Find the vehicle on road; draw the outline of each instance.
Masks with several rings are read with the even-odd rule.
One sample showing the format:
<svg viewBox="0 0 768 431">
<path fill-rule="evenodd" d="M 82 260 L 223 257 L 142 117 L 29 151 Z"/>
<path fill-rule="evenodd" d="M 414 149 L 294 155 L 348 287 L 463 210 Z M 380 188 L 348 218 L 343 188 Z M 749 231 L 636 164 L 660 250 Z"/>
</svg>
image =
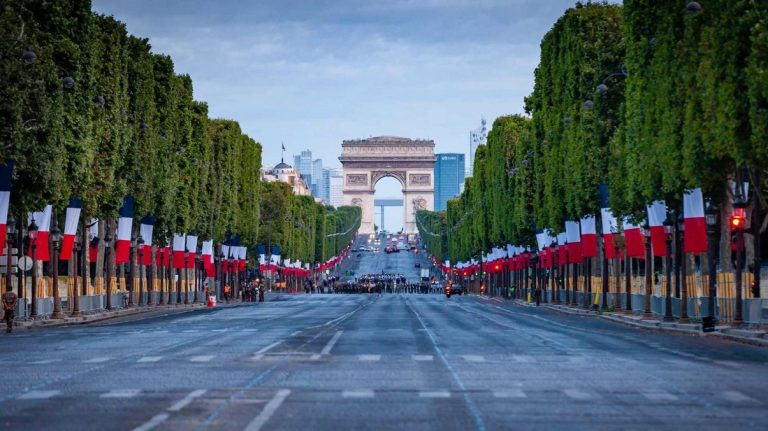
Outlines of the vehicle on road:
<svg viewBox="0 0 768 431">
<path fill-rule="evenodd" d="M 465 291 L 463 286 L 457 284 L 453 284 L 449 282 L 446 286 L 445 289 L 445 293 L 446 297 L 450 298 L 451 295 L 463 295 Z"/>
<path fill-rule="evenodd" d="M 418 263 L 418 262 L 414 264 L 414 267 L 417 268 L 421 268 L 421 263 Z"/>
</svg>

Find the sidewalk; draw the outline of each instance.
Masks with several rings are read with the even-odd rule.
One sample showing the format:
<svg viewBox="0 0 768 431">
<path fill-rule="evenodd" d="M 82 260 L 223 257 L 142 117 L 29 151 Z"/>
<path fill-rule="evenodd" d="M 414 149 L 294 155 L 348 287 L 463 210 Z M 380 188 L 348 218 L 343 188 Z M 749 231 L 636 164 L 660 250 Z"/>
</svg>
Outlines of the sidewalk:
<svg viewBox="0 0 768 431">
<path fill-rule="evenodd" d="M 608 312 L 599 312 L 595 310 L 559 304 L 546 304 L 542 303 L 541 307 L 546 309 L 565 314 L 595 317 L 638 328 L 683 333 L 691 335 L 717 337 L 730 340 L 768 347 L 768 331 L 764 328 L 736 328 L 726 325 L 718 325 L 715 332 L 706 333 L 702 332 L 700 323 L 691 323 L 669 322 L 661 320 L 656 316 L 646 317 L 642 314 L 629 313 L 620 311 Z M 512 301 L 520 306 L 535 307 L 535 305 L 518 299 Z"/>
<path fill-rule="evenodd" d="M 105 310 L 89 313 L 84 313 L 78 317 L 71 317 L 68 312 L 63 313 L 65 317 L 61 319 L 51 319 L 50 316 L 41 316 L 35 319 L 23 320 L 14 320 L 14 330 L 22 330 L 45 327 L 57 327 L 91 323 L 124 317 L 155 313 L 170 312 L 174 314 L 179 314 L 198 310 L 207 309 L 206 303 L 202 302 L 197 304 L 183 304 L 140 306 L 110 310 Z M 259 302 L 238 302 L 232 301 L 228 304 L 219 302 L 213 309 L 232 308 L 247 305 L 255 305 Z"/>
</svg>

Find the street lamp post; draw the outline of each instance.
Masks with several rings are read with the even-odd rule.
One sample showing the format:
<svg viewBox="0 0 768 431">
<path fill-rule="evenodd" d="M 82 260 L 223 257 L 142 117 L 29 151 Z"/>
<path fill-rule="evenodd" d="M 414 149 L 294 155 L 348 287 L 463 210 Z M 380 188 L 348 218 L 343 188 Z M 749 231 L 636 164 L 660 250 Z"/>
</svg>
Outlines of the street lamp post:
<svg viewBox="0 0 768 431">
<path fill-rule="evenodd" d="M 532 270 L 533 284 L 531 290 L 533 294 L 537 306 L 540 305 L 540 297 L 539 282 L 538 277 L 539 279 L 538 268 L 539 256 L 535 253 L 531 256 L 530 263 Z"/>
<path fill-rule="evenodd" d="M 198 247 L 195 259 L 194 275 L 195 285 L 194 299 L 193 303 L 198 304 L 199 300 L 198 291 L 199 293 L 203 272 L 202 266 L 201 268 L 202 260 L 201 254 L 202 252 L 201 247 Z"/>
<path fill-rule="evenodd" d="M 137 266 L 136 265 L 136 250 L 138 242 L 137 237 L 132 237 L 130 242 L 129 261 L 129 282 L 127 285 L 128 296 L 128 300 L 127 307 L 134 307 L 134 301 L 135 285 L 136 279 L 135 274 Z"/>
<path fill-rule="evenodd" d="M 79 317 L 80 315 L 79 297 L 78 276 L 79 262 L 81 247 L 79 234 L 76 234 L 73 253 L 74 259 L 72 279 L 72 309 L 70 315 L 72 317 Z M 85 272 L 80 276 L 85 277 Z"/>
<path fill-rule="evenodd" d="M 9 214 L 6 221 L 6 233 L 7 237 L 6 246 L 6 291 L 12 291 L 12 279 L 13 281 L 12 272 L 12 251 L 14 236 L 16 228 L 16 221 L 14 217 Z"/>
<path fill-rule="evenodd" d="M 61 311 L 61 299 L 59 295 L 59 287 L 58 266 L 59 250 L 61 242 L 61 232 L 58 227 L 56 218 L 54 214 L 53 221 L 53 226 L 50 231 L 50 237 L 53 248 L 53 254 L 50 259 L 52 272 L 53 307 L 53 311 L 51 315 L 51 319 L 59 319 L 63 318 Z"/>
<path fill-rule="evenodd" d="M 135 267 L 136 271 L 135 275 L 132 270 L 132 279 L 134 283 L 138 282 L 139 288 L 138 303 L 139 307 L 144 305 L 143 293 L 144 293 L 143 283 L 141 271 L 142 271 L 142 263 L 143 255 L 145 252 L 143 246 L 145 242 L 143 238 L 140 234 L 137 239 L 136 244 L 137 249 L 135 254 L 137 257 L 137 262 Z"/>
<path fill-rule="evenodd" d="M 652 315 L 651 301 L 652 289 L 652 272 L 651 270 L 652 262 L 651 245 L 652 247 L 650 232 L 647 224 L 645 227 L 645 258 L 644 267 L 645 287 L 644 310 L 644 318 L 650 318 Z"/>
<path fill-rule="evenodd" d="M 688 297 L 686 275 L 686 264 L 683 244 L 684 226 L 684 220 L 682 212 L 679 212 L 677 217 L 676 244 L 676 286 L 680 286 L 680 298 L 681 302 L 680 309 L 680 316 L 679 321 L 682 323 L 689 323 L 688 308 Z"/>
<path fill-rule="evenodd" d="M 717 323 L 715 301 L 716 303 L 716 278 L 717 276 L 715 264 L 715 255 L 717 248 L 717 209 L 712 203 L 709 199 L 705 209 L 705 217 L 707 226 L 708 248 L 707 254 L 708 280 L 708 315 L 702 319 L 702 332 L 713 332 Z"/>
<path fill-rule="evenodd" d="M 731 221 L 731 226 L 733 230 L 736 252 L 735 286 L 736 292 L 736 301 L 733 326 L 740 326 L 743 322 L 743 305 L 742 280 L 744 261 L 744 226 L 746 222 L 747 192 L 747 188 L 745 183 L 738 181 L 735 188 L 733 207 L 733 213 Z"/>
<path fill-rule="evenodd" d="M 672 310 L 671 296 L 672 282 L 671 284 L 672 264 L 672 238 L 674 221 L 672 213 L 668 212 L 667 217 L 663 223 L 666 236 L 666 255 L 665 282 L 666 286 L 665 299 L 665 308 L 664 321 L 674 321 Z"/>
<path fill-rule="evenodd" d="M 106 291 L 106 302 L 105 309 L 112 310 L 112 296 L 111 292 L 112 266 L 110 258 L 111 258 L 111 246 L 112 238 L 110 232 L 109 224 L 105 227 L 104 246 L 105 255 Z"/>
<path fill-rule="evenodd" d="M 37 317 L 37 307 L 36 296 L 37 278 L 36 269 L 37 263 L 36 258 L 36 254 L 38 231 L 38 227 L 35 222 L 34 218 L 33 216 L 27 229 L 27 233 L 30 244 L 30 248 L 32 260 L 32 272 L 31 303 L 30 317 Z"/>
</svg>

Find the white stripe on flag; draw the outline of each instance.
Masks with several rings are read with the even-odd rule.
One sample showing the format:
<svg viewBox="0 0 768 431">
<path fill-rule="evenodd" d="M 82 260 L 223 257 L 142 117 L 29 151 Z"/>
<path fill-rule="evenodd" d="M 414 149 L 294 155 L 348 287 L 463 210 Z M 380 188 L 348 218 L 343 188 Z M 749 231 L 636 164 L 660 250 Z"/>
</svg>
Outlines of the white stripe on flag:
<svg viewBox="0 0 768 431">
<path fill-rule="evenodd" d="M 117 240 L 130 240 L 131 238 L 132 222 L 132 218 L 126 217 L 120 217 L 118 221 L 118 225 Z"/>
<path fill-rule="evenodd" d="M 602 224 L 602 230 L 604 235 L 610 234 L 618 232 L 618 223 L 617 219 L 613 215 L 609 208 L 601 208 Z"/>
<path fill-rule="evenodd" d="M 64 232 L 65 235 L 76 235 L 81 209 L 82 208 L 74 208 L 68 207 L 66 211 L 65 225 Z"/>
<path fill-rule="evenodd" d="M 10 195 L 10 191 L 0 191 L 0 224 L 7 224 L 7 215 L 9 208 Z"/>
<path fill-rule="evenodd" d="M 579 226 L 576 221 L 565 221 L 566 234 L 568 243 L 580 243 L 580 237 Z"/>
<path fill-rule="evenodd" d="M 173 251 L 185 251 L 185 239 L 184 235 L 182 235 L 174 234 L 173 239 Z"/>
<path fill-rule="evenodd" d="M 140 234 L 145 246 L 152 246 L 153 225 L 145 224 L 140 224 Z"/>
<path fill-rule="evenodd" d="M 663 223 L 666 218 L 667 209 L 664 201 L 654 201 L 652 204 L 647 206 L 648 218 L 650 228 L 651 227 L 658 227 L 663 226 Z"/>
<path fill-rule="evenodd" d="M 704 209 L 703 196 L 701 188 L 695 188 L 685 192 L 683 197 L 684 209 L 684 218 L 701 218 L 705 217 Z"/>
</svg>

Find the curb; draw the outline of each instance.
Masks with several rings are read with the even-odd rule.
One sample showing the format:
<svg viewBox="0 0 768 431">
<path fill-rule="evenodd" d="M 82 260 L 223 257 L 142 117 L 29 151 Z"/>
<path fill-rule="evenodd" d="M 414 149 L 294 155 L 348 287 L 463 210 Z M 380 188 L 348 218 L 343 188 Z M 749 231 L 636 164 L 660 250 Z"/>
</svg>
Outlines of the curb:
<svg viewBox="0 0 768 431">
<path fill-rule="evenodd" d="M 38 328 L 49 328 L 100 322 L 124 317 L 137 316 L 144 314 L 155 312 L 176 312 L 180 313 L 201 310 L 209 310 L 205 303 L 199 303 L 197 304 L 189 304 L 159 305 L 135 307 L 127 309 L 120 309 L 112 311 L 104 311 L 97 313 L 75 317 L 65 317 L 61 319 L 57 319 L 45 318 L 40 320 L 28 321 L 14 321 L 14 330 L 28 330 Z M 230 304 L 218 304 L 210 310 L 229 308 L 236 308 L 256 303 L 234 302 Z"/>
<path fill-rule="evenodd" d="M 768 347 L 768 331 L 739 329 L 726 326 L 718 328 L 715 332 L 707 333 L 702 332 L 700 324 L 669 322 L 665 322 L 654 319 L 647 319 L 614 313 L 607 313 L 599 314 L 595 311 L 574 308 L 557 305 L 543 305 L 542 307 L 555 312 L 572 315 L 594 317 L 609 321 L 643 329 L 671 332 L 708 337 L 712 337 L 764 347 Z M 529 303 L 519 300 L 513 300 L 516 305 L 535 308 L 535 304 Z"/>
</svg>

